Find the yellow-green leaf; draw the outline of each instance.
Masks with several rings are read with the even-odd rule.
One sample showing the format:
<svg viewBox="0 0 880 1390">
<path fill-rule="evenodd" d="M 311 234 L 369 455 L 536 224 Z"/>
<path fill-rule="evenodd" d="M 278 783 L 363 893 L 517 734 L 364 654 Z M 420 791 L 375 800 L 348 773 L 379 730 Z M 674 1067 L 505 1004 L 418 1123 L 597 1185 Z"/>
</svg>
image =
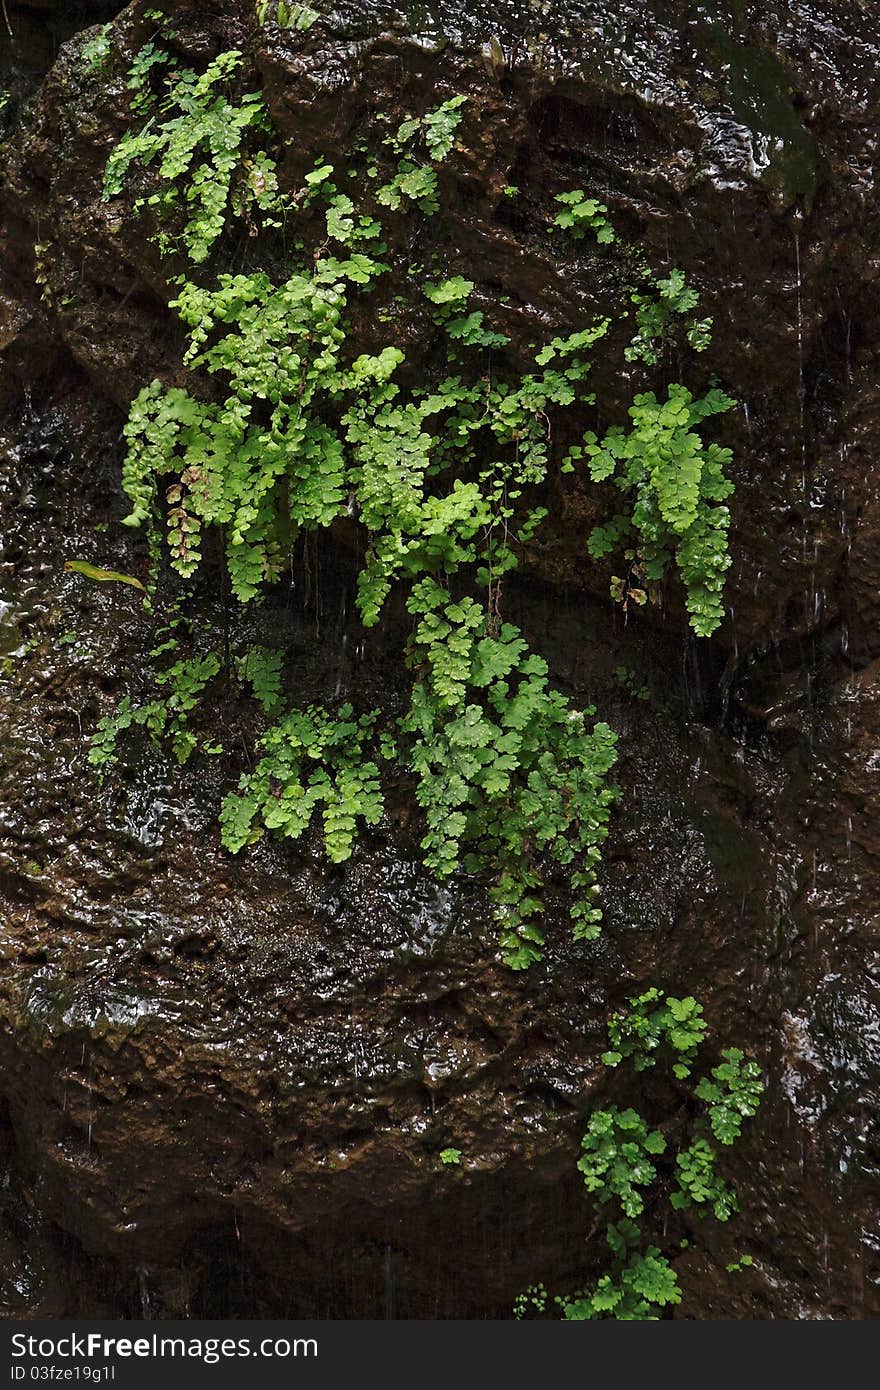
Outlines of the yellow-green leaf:
<svg viewBox="0 0 880 1390">
<path fill-rule="evenodd" d="M 145 586 L 135 577 L 119 572 L 97 567 L 86 561 L 80 560 L 67 560 L 65 564 L 65 569 L 82 575 L 90 579 L 100 582 L 117 582 L 129 585 L 145 593 Z"/>
</svg>

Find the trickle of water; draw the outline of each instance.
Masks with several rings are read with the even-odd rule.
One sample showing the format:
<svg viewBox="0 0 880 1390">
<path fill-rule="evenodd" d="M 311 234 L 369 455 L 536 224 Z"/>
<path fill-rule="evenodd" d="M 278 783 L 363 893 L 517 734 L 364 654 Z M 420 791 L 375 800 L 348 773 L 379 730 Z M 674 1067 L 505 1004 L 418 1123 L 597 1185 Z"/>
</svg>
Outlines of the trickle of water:
<svg viewBox="0 0 880 1390">
<path fill-rule="evenodd" d="M 806 461 L 805 438 L 805 400 L 803 344 L 802 280 L 799 227 L 795 225 L 794 234 L 796 273 L 797 337 L 798 347 L 798 386 L 799 420 L 801 448 L 802 489 L 806 497 Z"/>
<path fill-rule="evenodd" d="M 384 1252 L 385 1314 L 386 1320 L 394 1320 L 395 1314 L 395 1287 L 392 1248 L 390 1242 L 386 1241 Z"/>
<path fill-rule="evenodd" d="M 344 633 L 341 639 L 340 662 L 334 693 L 334 698 L 339 696 L 343 683 L 343 678 L 345 667 L 345 657 L 348 638 L 348 634 Z"/>
<path fill-rule="evenodd" d="M 846 503 L 847 497 L 846 488 L 842 486 L 840 497 L 840 527 L 841 535 L 847 538 L 847 553 L 851 547 L 849 517 Z M 845 443 L 841 442 L 839 453 L 842 470 L 846 469 L 848 449 Z"/>
<path fill-rule="evenodd" d="M 148 1283 L 147 1272 L 144 1267 L 139 1266 L 137 1270 L 141 1309 L 142 1316 L 144 1320 L 153 1320 L 153 1305 Z"/>
<path fill-rule="evenodd" d="M 846 378 L 848 384 L 851 383 L 852 377 L 851 368 L 852 346 L 852 322 L 850 314 L 843 308 L 841 300 L 840 289 L 838 285 L 836 293 L 841 315 L 845 326 L 845 356 Z"/>
</svg>

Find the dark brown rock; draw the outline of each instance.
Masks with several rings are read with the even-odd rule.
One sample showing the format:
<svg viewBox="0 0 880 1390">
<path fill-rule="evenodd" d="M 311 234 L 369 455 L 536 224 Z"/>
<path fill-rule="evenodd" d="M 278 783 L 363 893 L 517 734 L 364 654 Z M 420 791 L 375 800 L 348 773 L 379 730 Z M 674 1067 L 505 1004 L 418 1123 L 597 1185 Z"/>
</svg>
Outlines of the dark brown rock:
<svg viewBox="0 0 880 1390">
<path fill-rule="evenodd" d="M 743 404 L 725 426 L 735 450 L 734 552 L 724 629 L 698 650 L 687 637 L 680 594 L 624 625 L 606 600 L 607 572 L 587 561 L 583 539 L 598 502 L 578 487 L 559 498 L 508 603 L 565 688 L 594 700 L 621 735 L 623 799 L 607 849 L 607 930 L 595 948 L 570 944 L 560 903 L 546 963 L 519 979 L 497 965 L 484 901 L 469 885 L 440 890 L 419 870 L 407 798 L 343 871 L 328 870 L 314 852 L 263 846 L 234 861 L 218 849 L 213 817 L 225 769 L 175 774 L 148 750 L 134 750 L 120 789 L 99 791 L 86 773 L 82 737 L 150 644 L 130 594 L 84 593 L 61 565 L 109 521 L 108 559 L 126 569 L 140 561 L 118 534 L 118 432 L 129 397 L 152 375 L 176 373 L 181 339 L 166 306 L 165 273 L 139 219 L 99 198 L 104 161 L 129 121 L 120 70 L 96 80 L 83 71 L 76 35 L 43 77 L 34 51 L 4 158 L 0 341 L 6 456 L 2 589 L 22 650 L 1 690 L 6 719 L 0 890 L 0 1081 L 10 1196 L 0 1220 L 7 1307 L 36 1314 L 505 1316 L 517 1291 L 534 1279 L 572 1288 L 595 1257 L 592 1222 L 574 1167 L 585 1110 L 614 1087 L 598 1061 L 607 1011 L 645 982 L 702 998 L 716 1039 L 744 1045 L 766 1067 L 767 1100 L 731 1160 L 743 1213 L 726 1228 L 695 1223 L 679 1265 L 687 1316 L 871 1318 L 879 1312 L 877 980 L 880 514 L 876 476 L 879 220 L 873 182 L 880 67 L 873 22 L 862 6 L 737 4 L 716 25 L 677 5 L 505 6 L 500 14 L 446 6 L 414 36 L 394 6 L 341 6 L 304 34 L 255 25 L 250 2 L 173 6 L 180 49 L 196 59 L 235 45 L 253 53 L 291 183 L 321 150 L 338 150 L 428 89 L 468 93 L 462 155 L 445 176 L 451 209 L 431 234 L 458 253 L 486 305 L 510 296 L 504 327 L 523 343 L 550 327 L 578 327 L 592 292 L 590 265 L 563 263 L 541 233 L 556 188 L 588 179 L 658 263 L 680 264 L 701 287 L 717 329 L 704 365 Z M 383 693 L 398 680 L 394 631 L 363 638 L 350 616 L 351 549 L 330 541 L 322 550 L 322 611 L 277 616 L 305 698 L 334 687 Z M 653 700 L 636 706 L 613 678 L 621 661 L 645 675 Z M 123 54 L 142 42 L 141 5 L 129 6 L 116 29 Z M 233 696 L 213 714 L 230 740 L 242 715 Z M 610 409 L 623 406 L 635 382 L 599 381 Z M 437 1155 L 449 1143 L 465 1153 L 461 1168 L 441 1169 Z M 217 596 L 205 581 L 200 619 L 216 621 Z M 399 324 L 410 355 L 421 341 L 416 319 Z M 756 1264 L 734 1277 L 724 1267 L 746 1250 Z M 482 61 L 493 38 L 505 66 Z M 515 215 L 502 187 L 520 185 Z"/>
</svg>

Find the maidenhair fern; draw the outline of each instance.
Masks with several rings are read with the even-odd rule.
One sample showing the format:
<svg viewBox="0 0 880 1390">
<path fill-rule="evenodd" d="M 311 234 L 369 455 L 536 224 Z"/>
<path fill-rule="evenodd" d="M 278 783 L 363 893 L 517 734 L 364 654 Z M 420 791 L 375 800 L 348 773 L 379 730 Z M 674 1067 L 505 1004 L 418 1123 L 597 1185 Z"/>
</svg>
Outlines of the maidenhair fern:
<svg viewBox="0 0 880 1390">
<path fill-rule="evenodd" d="M 618 485 L 628 509 L 590 537 L 595 556 L 620 548 L 629 562 L 626 580 L 615 581 L 625 602 L 676 562 L 685 585 L 695 631 L 710 632 L 720 618 L 720 589 L 727 563 L 726 450 L 702 439 L 701 426 L 731 403 L 719 390 L 696 399 L 680 385 L 634 398 L 630 427 L 583 433 L 595 413 L 590 356 L 611 332 L 607 314 L 536 346 L 530 370 L 512 370 L 488 300 L 475 307 L 475 284 L 450 265 L 416 281 L 414 299 L 425 319 L 427 369 L 418 380 L 399 345 L 383 342 L 380 312 L 361 352 L 351 349 L 351 319 L 370 319 L 369 296 L 391 273 L 389 212 L 434 214 L 440 202 L 439 168 L 454 151 L 466 99 L 459 94 L 398 125 L 360 171 L 318 157 L 297 194 L 281 198 L 274 164 L 254 138 L 267 124 L 260 94 L 239 90 L 244 61 L 238 50 L 219 55 L 201 75 L 179 70 L 156 43 L 142 51 L 129 77 L 153 112 L 113 151 L 105 177 L 105 197 L 119 196 L 137 164 L 149 189 L 136 202 L 156 212 L 163 251 L 175 245 L 198 264 L 212 252 L 230 214 L 288 214 L 285 273 L 221 273 L 204 284 L 180 274 L 172 305 L 187 333 L 184 384 L 150 383 L 131 404 L 123 478 L 131 526 L 146 525 L 156 560 L 163 531 L 169 564 L 184 581 L 198 573 L 212 531 L 223 544 L 232 593 L 241 604 L 255 601 L 289 567 L 295 539 L 348 515 L 361 525 L 365 551 L 356 601 L 364 625 L 378 623 L 394 586 L 404 586 L 414 626 L 404 654 L 414 682 L 404 713 L 311 707 L 284 712 L 278 655 L 255 648 L 237 660 L 239 678 L 276 722 L 262 736 L 257 764 L 223 805 L 223 843 L 236 852 L 266 830 L 294 839 L 320 814 L 328 853 L 336 862 L 350 855 L 358 823 L 375 824 L 381 812 L 380 766 L 390 758 L 411 775 L 424 816 L 422 845 L 428 865 L 443 878 L 462 866 L 487 881 L 506 963 L 518 969 L 541 957 L 545 880 L 559 874 L 569 883 L 575 937 L 595 937 L 601 916 L 596 875 L 616 790 L 609 780 L 617 752 L 613 731 L 551 687 L 547 665 L 502 616 L 504 582 L 547 515 L 538 488 L 579 468 Z M 665 285 L 640 279 L 645 303 L 635 304 L 636 342 L 669 334 L 668 319 L 692 313 L 694 292 L 673 271 Z M 559 195 L 556 225 L 578 239 L 589 229 L 604 255 L 620 252 L 605 205 L 577 190 Z M 122 719 L 147 724 L 154 737 L 169 728 L 179 757 L 196 745 L 164 697 L 150 716 L 125 708 Z M 648 321 L 648 292 L 664 297 L 666 318 Z M 102 729 L 94 757 L 112 754 L 112 729 Z M 262 6 L 261 17 L 284 23 L 281 6 Z M 395 164 L 383 183 L 378 163 Z"/>
<path fill-rule="evenodd" d="M 631 1108 L 624 1111 L 612 1108 L 593 1112 L 582 1140 L 582 1155 L 577 1164 L 588 1192 L 595 1195 L 600 1205 L 615 1199 L 627 1217 L 632 1219 L 642 1214 L 645 1203 L 641 1189 L 651 1184 L 658 1174 L 651 1157 L 664 1153 L 667 1143 L 659 1131 L 649 1129 L 642 1117 Z"/>
<path fill-rule="evenodd" d="M 167 740 L 178 763 L 185 764 L 200 743 L 190 726 L 189 718 L 207 685 L 218 674 L 221 665 L 219 656 L 212 652 L 202 657 L 178 660 L 155 676 L 157 684 L 168 689 L 160 698 L 136 706 L 128 696 L 123 697 L 113 714 L 100 719 L 90 744 L 89 762 L 102 771 L 116 760 L 118 736 L 133 726 L 143 727 L 156 745 Z"/>
<path fill-rule="evenodd" d="M 159 188 L 136 199 L 134 209 L 150 208 L 163 225 L 181 205 L 186 209 L 179 240 L 192 262 L 204 262 L 224 228 L 237 180 L 236 201 L 239 212 L 250 207 L 267 214 L 279 208 L 274 164 L 263 152 L 249 162 L 243 149 L 246 132 L 266 128 L 266 114 L 260 93 L 251 92 L 234 101 L 224 89 L 242 65 L 242 53 L 233 50 L 219 55 L 201 75 L 171 66 L 166 80 L 167 92 L 160 109 L 170 114 L 162 121 L 155 113 L 139 131 L 127 133 L 112 152 L 105 173 L 103 191 L 105 202 L 121 194 L 134 165 L 156 166 Z M 169 64 L 169 54 L 151 43 L 138 55 L 128 81 L 135 93 L 135 111 L 155 104 L 146 98 L 148 73 Z M 161 224 L 158 236 L 160 249 L 170 250 L 176 241 L 171 231 Z"/>
<path fill-rule="evenodd" d="M 705 1038 L 706 1024 L 702 1016 L 702 1006 L 691 996 L 682 999 L 664 995 L 655 987 L 631 999 L 626 1009 L 611 1016 L 608 1026 L 610 1046 L 601 1059 L 608 1066 L 615 1067 L 628 1058 L 632 1058 L 636 1071 L 642 1071 L 655 1066 L 658 1054 L 664 1049 L 670 1049 L 676 1054 L 672 1072 L 681 1081 L 689 1075 L 698 1046 Z"/>
<path fill-rule="evenodd" d="M 103 73 L 108 67 L 112 57 L 112 43 L 111 39 L 112 25 L 108 23 L 100 27 L 82 47 L 80 56 L 89 71 L 94 74 Z"/>
<path fill-rule="evenodd" d="M 281 701 L 281 683 L 283 658 L 281 652 L 261 646 L 252 646 L 236 661 L 236 668 L 240 679 L 249 685 L 255 698 L 267 715 L 276 711 Z"/>
<path fill-rule="evenodd" d="M 663 345 L 674 337 L 676 323 L 684 323 L 688 344 L 697 351 L 703 351 L 708 345 L 711 338 L 712 320 L 708 318 L 698 319 L 694 313 L 700 298 L 679 269 L 672 269 L 667 277 L 656 277 L 640 258 L 639 270 L 640 288 L 632 290 L 630 298 L 634 309 L 637 330 L 624 354 L 627 360 L 656 366 Z"/>
<path fill-rule="evenodd" d="M 616 240 L 613 228 L 608 218 L 608 207 L 596 199 L 587 197 L 583 190 L 576 189 L 556 195 L 556 202 L 562 205 L 562 209 L 554 219 L 555 225 L 567 231 L 574 239 L 579 240 L 585 236 L 588 230 L 594 234 L 598 244 L 611 244 Z"/>
<path fill-rule="evenodd" d="M 756 1063 L 746 1059 L 741 1049 L 732 1048 L 722 1051 L 723 1061 L 712 1070 L 710 1077 L 703 1078 L 696 1089 L 696 1096 L 708 1103 L 710 1126 L 715 1137 L 724 1145 L 731 1145 L 740 1136 L 743 1120 L 756 1114 L 763 1088 L 759 1069 Z"/>
<path fill-rule="evenodd" d="M 243 775 L 237 792 L 226 796 L 220 815 L 223 844 L 234 853 L 269 829 L 286 838 L 297 839 L 306 831 L 316 810 L 321 812 L 327 856 L 335 863 L 350 857 L 359 818 L 369 825 L 378 824 L 383 808 L 378 766 L 368 755 L 368 746 L 376 740 L 374 728 L 379 712 L 356 716 L 350 704 L 333 713 L 316 706 L 292 711 L 264 734 L 259 744 L 263 755 L 253 772 Z"/>
<path fill-rule="evenodd" d="M 414 739 L 409 761 L 417 776 L 417 798 L 426 813 L 427 831 L 422 843 L 428 865 L 445 877 L 460 863 L 483 874 L 494 865 L 496 878 L 490 894 L 501 929 L 501 942 L 507 964 L 521 969 L 540 957 L 541 862 L 546 859 L 567 868 L 576 895 L 572 912 L 576 937 L 595 937 L 602 914 L 594 899 L 596 870 L 616 789 L 606 779 L 616 759 L 615 735 L 601 722 L 588 729 L 586 719 L 596 712 L 574 710 L 559 692 L 548 688 L 546 661 L 530 652 L 518 629 L 509 623 L 490 634 L 485 609 L 470 598 L 457 600 L 430 578 L 415 584 L 407 607 L 418 617 L 407 658 L 420 674 L 402 730 Z"/>
<path fill-rule="evenodd" d="M 611 1215 L 604 1232 L 611 1265 L 591 1286 L 552 1300 L 568 1320 L 654 1320 L 682 1298 L 671 1259 L 651 1240 L 673 1241 L 675 1214 L 684 1211 L 699 1219 L 710 1214 L 724 1223 L 738 1210 L 737 1195 L 718 1169 L 718 1154 L 709 1135 L 725 1124 L 722 1114 L 736 1113 L 738 1122 L 722 1141 L 730 1145 L 739 1134 L 742 1118 L 756 1113 L 763 1089 L 758 1068 L 737 1049 L 725 1049 L 722 1063 L 693 1087 L 693 1098 L 704 1103 L 693 1115 L 693 1103 L 654 1127 L 633 1107 L 602 1106 L 589 1115 L 577 1165 L 592 1202 Z M 654 988 L 630 1000 L 628 1008 L 614 1015 L 609 1023 L 609 1049 L 603 1058 L 615 1066 L 627 1057 L 634 1061 L 636 1073 L 661 1061 L 669 1063 L 679 1084 L 688 1075 L 705 1033 L 701 1006 L 692 998 L 678 1000 Z M 514 1316 L 546 1313 L 549 1300 L 544 1285 L 527 1289 L 515 1302 Z M 747 1256 L 727 1269 L 739 1269 L 753 1261 Z"/>
<path fill-rule="evenodd" d="M 455 133 L 462 119 L 461 108 L 467 99 L 459 93 L 424 116 L 408 119 L 384 140 L 400 157 L 394 177 L 376 191 L 379 204 L 395 211 L 405 209 L 408 202 L 429 216 L 440 208 L 436 168 L 452 150 Z M 428 162 L 417 156 L 423 148 Z"/>
<path fill-rule="evenodd" d="M 697 1136 L 688 1147 L 681 1151 L 676 1157 L 676 1189 L 670 1194 L 670 1203 L 673 1208 L 686 1208 L 695 1205 L 701 1215 L 703 1205 L 711 1209 L 717 1220 L 725 1221 L 738 1210 L 738 1202 L 735 1193 L 718 1172 L 716 1167 L 717 1153 L 707 1138 Z"/>
<path fill-rule="evenodd" d="M 597 557 L 622 549 L 638 567 L 638 577 L 657 583 L 673 559 L 682 578 L 692 627 L 699 637 L 711 635 L 723 617 L 722 589 L 730 560 L 728 548 L 729 510 L 723 504 L 734 488 L 723 472 L 732 452 L 714 443 L 705 444 L 696 428 L 708 417 L 729 410 L 735 402 L 716 388 L 697 399 L 683 386 L 672 385 L 662 401 L 651 391 L 636 396 L 629 410 L 631 427 L 614 426 L 599 440 L 593 431 L 585 434 L 583 446 L 591 477 L 598 483 L 611 478 L 628 503 L 627 511 L 593 530 L 589 539 L 590 553 Z"/>
</svg>

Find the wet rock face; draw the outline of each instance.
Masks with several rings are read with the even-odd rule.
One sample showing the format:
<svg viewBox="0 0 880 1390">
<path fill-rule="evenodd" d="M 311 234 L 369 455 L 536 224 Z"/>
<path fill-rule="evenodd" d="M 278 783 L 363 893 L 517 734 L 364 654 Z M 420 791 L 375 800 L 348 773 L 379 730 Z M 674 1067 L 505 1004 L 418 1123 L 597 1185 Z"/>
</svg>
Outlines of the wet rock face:
<svg viewBox="0 0 880 1390">
<path fill-rule="evenodd" d="M 99 194 L 106 155 L 129 123 L 123 73 L 85 73 L 79 33 L 50 55 L 25 6 L 10 6 L 17 45 L 2 55 L 12 97 L 5 123 L 0 302 L 2 432 L 1 698 L 4 714 L 0 867 L 0 1152 L 8 1173 L 0 1219 L 5 1307 L 38 1315 L 506 1316 L 516 1292 L 537 1278 L 561 1290 L 582 1283 L 591 1218 L 574 1166 L 585 1111 L 596 1097 L 621 1099 L 600 1062 L 606 1013 L 650 981 L 703 999 L 714 1039 L 742 1044 L 766 1067 L 766 1102 L 730 1162 L 743 1213 L 727 1227 L 696 1224 L 678 1267 L 688 1317 L 868 1317 L 880 1312 L 877 984 L 880 513 L 877 358 L 880 223 L 874 186 L 880 58 L 875 26 L 861 5 L 622 5 L 441 7 L 337 6 L 305 33 L 255 25 L 249 3 L 174 5 L 178 47 L 200 61 L 234 45 L 250 53 L 276 127 L 283 178 L 296 181 L 318 152 L 347 148 L 382 111 L 405 114 L 427 89 L 469 98 L 436 246 L 457 248 L 484 308 L 510 298 L 503 327 L 524 344 L 550 327 L 580 327 L 595 268 L 562 260 L 542 232 L 555 190 L 579 185 L 600 191 L 621 228 L 698 283 L 717 329 L 705 365 L 743 405 L 724 425 L 736 452 L 729 618 L 711 643 L 689 643 L 679 596 L 623 625 L 606 600 L 608 574 L 586 561 L 583 537 L 595 503 L 578 488 L 552 499 L 551 516 L 507 602 L 564 689 L 593 702 L 620 733 L 624 795 L 606 851 L 607 929 L 595 947 L 569 943 L 563 903 L 550 915 L 548 960 L 521 979 L 497 966 L 485 902 L 471 884 L 438 889 L 418 867 L 418 828 L 407 790 L 343 869 L 328 869 L 315 847 L 258 846 L 234 861 L 219 850 L 214 815 L 229 767 L 173 771 L 150 749 L 132 746 L 119 784 L 98 789 L 85 764 L 83 740 L 153 643 L 128 594 L 83 591 L 62 560 L 85 554 L 127 570 L 139 560 L 119 529 L 119 431 L 129 397 L 154 374 L 173 374 L 181 347 L 149 228 Z M 310 605 L 298 588 L 269 614 L 277 642 L 295 657 L 298 700 L 349 692 L 379 702 L 400 679 L 395 627 L 366 637 L 352 616 L 352 554 L 332 537 L 320 549 Z M 209 714 L 231 745 L 243 714 L 231 690 Z M 613 675 L 621 663 L 638 670 L 653 698 L 634 703 Z M 118 20 L 123 51 L 145 41 L 140 5 Z M 218 621 L 216 581 L 204 580 L 198 621 Z M 625 404 L 633 384 L 600 380 L 602 400 Z M 452 1143 L 466 1155 L 461 1168 L 441 1169 L 438 1152 Z M 731 1281 L 724 1266 L 746 1250 L 756 1264 Z M 420 325 L 401 321 L 401 345 L 417 354 Z M 82 7 L 82 24 L 109 18 L 114 7 Z"/>
</svg>

